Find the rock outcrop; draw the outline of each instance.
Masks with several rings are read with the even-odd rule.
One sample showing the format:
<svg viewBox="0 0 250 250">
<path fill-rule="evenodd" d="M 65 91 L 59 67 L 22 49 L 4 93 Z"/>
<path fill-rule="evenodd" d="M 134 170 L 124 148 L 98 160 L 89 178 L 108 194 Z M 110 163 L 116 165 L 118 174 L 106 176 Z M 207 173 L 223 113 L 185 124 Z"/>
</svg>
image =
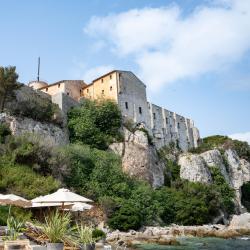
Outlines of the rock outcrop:
<svg viewBox="0 0 250 250">
<path fill-rule="evenodd" d="M 250 230 L 250 213 L 245 213 L 238 215 L 234 215 L 230 223 L 229 228 L 234 229 L 246 229 Z"/>
<path fill-rule="evenodd" d="M 48 123 L 43 123 L 36 121 L 32 119 L 20 117 L 11 116 L 5 113 L 0 113 L 0 123 L 4 123 L 8 124 L 12 134 L 15 135 L 21 135 L 27 133 L 34 133 L 40 136 L 49 143 L 51 144 L 58 145 L 63 145 L 68 143 L 68 136 L 66 131 L 65 131 L 61 128 L 55 125 Z"/>
<path fill-rule="evenodd" d="M 235 191 L 236 196 L 235 201 L 237 208 L 238 212 L 245 212 L 245 210 L 241 203 L 241 188 L 243 184 L 250 181 L 250 163 L 243 159 L 240 159 L 236 152 L 230 149 L 226 150 L 223 156 L 220 151 L 216 149 L 199 154 L 193 154 L 189 153 L 181 154 L 179 157 L 178 163 L 181 167 L 180 172 L 180 178 L 195 182 L 210 183 L 212 182 L 211 171 L 210 173 L 209 167 L 217 167 L 227 182 Z"/>
<path fill-rule="evenodd" d="M 155 147 L 149 144 L 148 138 L 146 134 L 142 130 L 137 130 L 133 133 L 128 130 L 124 128 L 124 142 L 120 143 L 114 143 L 110 145 L 110 149 L 122 157 L 122 165 L 123 171 L 129 174 L 129 175 L 148 182 L 154 187 L 162 186 L 164 183 L 164 169 L 165 167 L 163 162 L 159 158 Z"/>
</svg>

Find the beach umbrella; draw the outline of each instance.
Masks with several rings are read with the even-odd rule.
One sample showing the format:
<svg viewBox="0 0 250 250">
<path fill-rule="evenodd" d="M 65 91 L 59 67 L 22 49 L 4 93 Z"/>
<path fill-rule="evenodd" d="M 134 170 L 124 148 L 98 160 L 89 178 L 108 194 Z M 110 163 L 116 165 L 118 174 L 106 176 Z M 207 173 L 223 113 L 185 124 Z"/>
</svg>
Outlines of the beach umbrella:
<svg viewBox="0 0 250 250">
<path fill-rule="evenodd" d="M 25 199 L 25 198 L 12 194 L 8 194 L 6 195 L 0 194 L 0 205 L 12 205 L 22 207 L 27 207 L 31 206 L 31 202 L 30 201 Z"/>
<path fill-rule="evenodd" d="M 51 194 L 43 196 L 38 197 L 32 200 L 32 204 L 35 203 L 60 203 L 63 208 L 65 204 L 77 202 L 93 202 L 93 201 L 77 194 L 67 189 L 61 188 L 63 189 L 59 189 L 55 192 Z"/>
<path fill-rule="evenodd" d="M 78 212 L 81 212 L 82 211 L 91 209 L 93 206 L 89 204 L 81 202 L 76 202 L 72 204 L 71 207 L 72 208 L 67 208 L 63 210 L 66 210 L 76 212 L 80 211 Z"/>
</svg>

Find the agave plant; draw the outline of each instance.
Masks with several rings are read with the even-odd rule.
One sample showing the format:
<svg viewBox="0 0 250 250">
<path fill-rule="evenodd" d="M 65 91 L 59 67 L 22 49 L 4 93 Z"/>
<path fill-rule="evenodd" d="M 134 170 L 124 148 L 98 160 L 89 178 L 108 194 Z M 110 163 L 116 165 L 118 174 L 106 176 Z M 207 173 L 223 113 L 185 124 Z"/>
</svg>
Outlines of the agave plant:
<svg viewBox="0 0 250 250">
<path fill-rule="evenodd" d="M 15 218 L 11 216 L 9 216 L 7 220 L 7 227 L 9 234 L 6 238 L 5 236 L 5 240 L 17 240 L 20 233 L 24 230 L 24 226 L 23 222 L 21 222 L 17 220 L 15 220 Z"/>
<path fill-rule="evenodd" d="M 69 213 L 60 214 L 57 210 L 53 213 L 49 215 L 51 216 L 45 217 L 45 223 L 41 225 L 42 229 L 44 233 L 47 237 L 48 238 L 50 243 L 58 243 L 63 242 L 64 237 L 69 233 L 70 229 L 69 224 L 70 226 L 71 218 Z"/>
<path fill-rule="evenodd" d="M 92 244 L 95 243 L 96 240 L 94 239 L 92 235 L 93 231 L 93 228 L 91 227 L 86 226 L 81 224 L 82 225 L 76 225 L 78 239 L 78 243 L 86 248 L 86 247 L 88 244 Z"/>
</svg>

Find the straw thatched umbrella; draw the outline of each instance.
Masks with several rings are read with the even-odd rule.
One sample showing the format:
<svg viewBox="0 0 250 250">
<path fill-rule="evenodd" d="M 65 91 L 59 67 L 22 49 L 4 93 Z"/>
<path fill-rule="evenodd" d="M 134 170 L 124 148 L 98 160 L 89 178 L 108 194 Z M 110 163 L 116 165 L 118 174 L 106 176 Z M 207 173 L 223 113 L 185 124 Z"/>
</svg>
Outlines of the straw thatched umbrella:
<svg viewBox="0 0 250 250">
<path fill-rule="evenodd" d="M 30 201 L 25 199 L 22 197 L 12 194 L 8 194 L 6 195 L 0 194 L 0 205 L 12 205 L 22 207 L 27 207 L 31 206 L 31 202 Z"/>
</svg>

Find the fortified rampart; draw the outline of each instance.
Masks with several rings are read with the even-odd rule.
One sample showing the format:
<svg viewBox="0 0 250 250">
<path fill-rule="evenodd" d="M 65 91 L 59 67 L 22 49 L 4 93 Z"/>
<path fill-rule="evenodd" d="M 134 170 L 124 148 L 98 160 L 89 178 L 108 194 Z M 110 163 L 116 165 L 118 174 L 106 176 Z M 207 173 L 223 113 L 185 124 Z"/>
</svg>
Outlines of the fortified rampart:
<svg viewBox="0 0 250 250">
<path fill-rule="evenodd" d="M 166 109 L 148 102 L 146 92 L 146 85 L 135 75 L 129 71 L 122 71 L 114 70 L 94 80 L 91 84 L 87 85 L 84 81 L 76 80 L 65 80 L 49 85 L 43 85 L 43 87 L 38 89 L 52 96 L 52 101 L 58 104 L 65 115 L 72 106 L 77 105 L 80 98 L 95 99 L 99 99 L 101 98 L 114 100 L 118 104 L 125 119 L 129 119 L 138 124 L 143 124 L 153 138 L 153 140 L 157 148 L 159 148 L 168 145 L 172 142 L 179 146 L 184 151 L 197 146 L 200 137 L 198 129 L 194 126 L 194 122 L 190 119 L 184 117 Z M 36 86 L 41 86 L 41 83 L 33 83 L 29 85 L 36 89 Z"/>
</svg>

